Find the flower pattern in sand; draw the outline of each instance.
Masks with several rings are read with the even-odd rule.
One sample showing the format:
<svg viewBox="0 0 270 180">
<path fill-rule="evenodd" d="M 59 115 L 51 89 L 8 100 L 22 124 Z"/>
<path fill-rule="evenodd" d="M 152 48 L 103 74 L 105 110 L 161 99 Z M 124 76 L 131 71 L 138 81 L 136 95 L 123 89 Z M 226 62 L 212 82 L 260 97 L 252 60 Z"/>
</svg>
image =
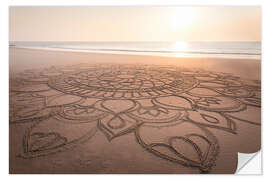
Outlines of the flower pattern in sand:
<svg viewBox="0 0 270 180">
<path fill-rule="evenodd" d="M 23 158 L 33 158 L 57 153 L 74 148 L 78 145 L 94 137 L 97 131 L 102 131 L 109 141 L 129 133 L 133 133 L 138 143 L 149 152 L 160 158 L 188 167 L 197 168 L 203 173 L 209 173 L 214 166 L 220 151 L 219 141 L 211 130 L 216 129 L 233 134 L 237 134 L 237 122 L 241 121 L 255 126 L 260 126 L 260 119 L 250 119 L 244 116 L 245 112 L 252 111 L 260 113 L 261 101 L 261 90 L 260 81 L 242 79 L 231 74 L 201 70 L 191 70 L 183 68 L 167 66 L 117 65 L 96 65 L 83 64 L 73 66 L 57 67 L 35 70 L 28 70 L 13 76 L 10 81 L 10 125 L 25 123 L 31 124 L 23 136 L 23 152 L 18 155 Z M 181 131 L 176 131 L 172 128 L 181 127 Z M 71 133 L 79 128 L 81 132 Z"/>
</svg>

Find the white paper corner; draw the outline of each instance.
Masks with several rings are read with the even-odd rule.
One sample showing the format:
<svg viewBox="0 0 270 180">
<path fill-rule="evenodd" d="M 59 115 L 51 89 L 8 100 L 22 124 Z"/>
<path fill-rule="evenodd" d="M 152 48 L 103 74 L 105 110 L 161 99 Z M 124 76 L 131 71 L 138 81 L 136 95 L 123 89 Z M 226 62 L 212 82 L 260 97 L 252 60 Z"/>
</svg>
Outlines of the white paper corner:
<svg viewBox="0 0 270 180">
<path fill-rule="evenodd" d="M 237 169 L 235 174 L 246 175 L 260 175 L 262 174 L 261 155 L 261 151 L 259 151 L 255 153 L 238 153 L 238 162 Z"/>
</svg>

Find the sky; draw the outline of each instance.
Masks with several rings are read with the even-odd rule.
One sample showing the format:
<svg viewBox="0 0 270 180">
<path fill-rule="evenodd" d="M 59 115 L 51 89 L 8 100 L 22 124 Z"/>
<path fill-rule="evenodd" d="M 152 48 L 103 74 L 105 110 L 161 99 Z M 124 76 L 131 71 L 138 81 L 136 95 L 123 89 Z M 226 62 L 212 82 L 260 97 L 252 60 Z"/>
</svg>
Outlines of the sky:
<svg viewBox="0 0 270 180">
<path fill-rule="evenodd" d="M 89 6 L 80 7 L 78 6 L 67 6 L 63 7 L 59 6 L 39 6 L 41 7 L 34 6 L 30 7 L 24 6 L 14 6 L 9 8 L 9 40 L 12 41 L 174 41 L 261 41 L 261 8 L 254 6 L 172 6 L 169 7 L 163 6 L 106 6 L 93 7 Z"/>
</svg>

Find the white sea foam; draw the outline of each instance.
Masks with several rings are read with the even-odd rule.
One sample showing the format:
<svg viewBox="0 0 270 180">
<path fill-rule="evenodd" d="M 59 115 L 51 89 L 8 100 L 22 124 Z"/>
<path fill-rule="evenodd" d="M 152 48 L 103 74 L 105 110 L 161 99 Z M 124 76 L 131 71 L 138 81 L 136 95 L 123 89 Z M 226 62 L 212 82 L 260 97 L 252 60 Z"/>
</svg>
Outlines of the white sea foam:
<svg viewBox="0 0 270 180">
<path fill-rule="evenodd" d="M 38 49 L 70 51 L 89 52 L 107 53 L 122 54 L 139 54 L 148 55 L 163 56 L 186 57 L 211 57 L 230 58 L 261 59 L 261 42 L 10 42 L 10 45 L 20 47 Z"/>
</svg>

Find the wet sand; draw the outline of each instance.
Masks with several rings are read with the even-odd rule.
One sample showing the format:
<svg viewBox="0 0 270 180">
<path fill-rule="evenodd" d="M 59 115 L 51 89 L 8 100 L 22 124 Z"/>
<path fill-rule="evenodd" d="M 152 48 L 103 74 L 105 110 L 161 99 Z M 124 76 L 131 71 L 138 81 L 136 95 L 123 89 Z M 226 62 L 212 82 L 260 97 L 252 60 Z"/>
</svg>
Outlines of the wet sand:
<svg viewBox="0 0 270 180">
<path fill-rule="evenodd" d="M 234 173 L 237 167 L 237 152 L 252 153 L 260 150 L 261 142 L 261 83 L 261 60 L 198 58 L 162 57 L 136 55 L 125 55 L 35 50 L 10 47 L 10 147 L 10 173 Z"/>
<path fill-rule="evenodd" d="M 182 67 L 201 68 L 208 70 L 232 73 L 237 76 L 240 76 L 244 78 L 250 77 L 251 79 L 255 79 L 260 80 L 261 76 L 261 60 L 230 59 L 214 58 L 196 58 L 160 57 L 153 56 L 135 55 L 121 55 L 111 54 L 89 53 L 72 52 L 64 51 L 57 51 L 35 50 L 26 49 L 10 47 L 10 72 L 17 72 L 28 69 L 37 68 L 48 67 L 52 65 L 69 65 L 83 63 L 109 63 L 140 64 L 173 65 L 177 65 Z"/>
</svg>

